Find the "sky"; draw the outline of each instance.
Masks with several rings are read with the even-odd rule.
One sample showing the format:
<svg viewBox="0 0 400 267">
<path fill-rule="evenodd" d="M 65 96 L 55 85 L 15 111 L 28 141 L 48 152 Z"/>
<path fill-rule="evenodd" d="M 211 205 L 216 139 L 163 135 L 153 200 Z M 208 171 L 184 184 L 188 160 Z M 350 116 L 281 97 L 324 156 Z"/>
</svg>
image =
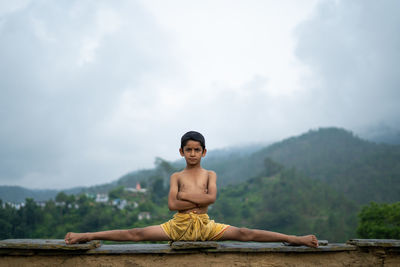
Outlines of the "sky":
<svg viewBox="0 0 400 267">
<path fill-rule="evenodd" d="M 375 127 L 385 127 L 399 131 L 400 100 L 400 1 L 376 1 L 368 0 L 228 1 L 141 0 L 136 1 L 76 0 L 53 1 L 47 0 L 0 1 L 0 185 L 16 185 L 32 188 L 64 189 L 79 186 L 88 186 L 110 182 L 131 171 L 153 167 L 156 156 L 172 161 L 178 159 L 179 138 L 188 130 L 203 132 L 209 150 L 242 145 L 273 142 L 320 127 L 341 127 L 362 135 Z"/>
</svg>

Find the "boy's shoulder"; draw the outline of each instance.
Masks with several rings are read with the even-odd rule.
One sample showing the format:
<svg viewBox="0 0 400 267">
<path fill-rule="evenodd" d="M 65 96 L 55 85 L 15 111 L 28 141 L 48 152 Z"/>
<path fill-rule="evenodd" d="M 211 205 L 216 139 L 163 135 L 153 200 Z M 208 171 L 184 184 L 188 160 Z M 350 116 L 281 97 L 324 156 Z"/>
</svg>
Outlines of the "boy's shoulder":
<svg viewBox="0 0 400 267">
<path fill-rule="evenodd" d="M 208 175 L 216 176 L 216 172 L 212 170 L 206 170 L 208 173 Z"/>
</svg>

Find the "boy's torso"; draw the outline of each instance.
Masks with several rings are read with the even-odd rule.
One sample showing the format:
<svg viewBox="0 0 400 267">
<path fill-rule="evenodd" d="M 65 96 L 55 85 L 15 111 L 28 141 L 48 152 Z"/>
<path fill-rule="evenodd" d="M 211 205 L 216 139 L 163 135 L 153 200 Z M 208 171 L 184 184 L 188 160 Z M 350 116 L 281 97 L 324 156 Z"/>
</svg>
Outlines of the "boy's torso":
<svg viewBox="0 0 400 267">
<path fill-rule="evenodd" d="M 200 168 L 198 169 L 188 170 L 184 170 L 179 173 L 178 180 L 178 192 L 183 192 L 197 194 L 207 194 L 208 190 L 209 173 L 210 172 L 204 169 Z M 207 206 L 204 206 L 195 208 L 182 211 L 178 211 L 181 213 L 189 213 L 191 212 L 199 214 L 207 213 L 208 204 Z"/>
</svg>

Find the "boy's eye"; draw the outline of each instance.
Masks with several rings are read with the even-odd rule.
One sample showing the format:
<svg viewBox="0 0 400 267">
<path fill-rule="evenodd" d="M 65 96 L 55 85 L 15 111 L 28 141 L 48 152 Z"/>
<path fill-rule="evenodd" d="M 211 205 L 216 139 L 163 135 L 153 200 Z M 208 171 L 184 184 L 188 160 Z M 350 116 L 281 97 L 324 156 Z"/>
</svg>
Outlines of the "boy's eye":
<svg viewBox="0 0 400 267">
<path fill-rule="evenodd" d="M 197 148 L 193 149 L 188 148 L 184 149 L 184 151 L 189 152 L 193 151 L 197 152 L 201 152 L 201 149 Z"/>
</svg>

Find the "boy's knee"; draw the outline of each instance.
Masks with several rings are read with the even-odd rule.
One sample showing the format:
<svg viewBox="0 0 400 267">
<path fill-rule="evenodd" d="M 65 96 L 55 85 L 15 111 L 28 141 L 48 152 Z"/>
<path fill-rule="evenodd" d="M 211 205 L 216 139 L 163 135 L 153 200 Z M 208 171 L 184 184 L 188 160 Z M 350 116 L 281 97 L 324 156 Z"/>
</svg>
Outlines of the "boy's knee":
<svg viewBox="0 0 400 267">
<path fill-rule="evenodd" d="M 254 231 L 250 229 L 246 228 L 239 228 L 239 233 L 241 237 L 242 241 L 249 241 L 253 240 L 254 236 Z"/>
<path fill-rule="evenodd" d="M 143 238 L 143 230 L 140 228 L 134 228 L 129 230 L 128 230 L 130 237 L 131 240 L 134 241 L 141 241 Z"/>
</svg>

